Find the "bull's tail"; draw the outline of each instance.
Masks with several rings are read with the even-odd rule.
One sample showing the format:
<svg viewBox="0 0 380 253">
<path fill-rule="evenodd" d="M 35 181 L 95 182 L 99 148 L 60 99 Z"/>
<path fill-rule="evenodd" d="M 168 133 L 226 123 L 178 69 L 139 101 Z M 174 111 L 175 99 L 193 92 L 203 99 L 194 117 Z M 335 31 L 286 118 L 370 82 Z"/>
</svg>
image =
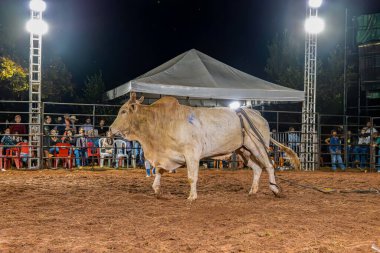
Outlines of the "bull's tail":
<svg viewBox="0 0 380 253">
<path fill-rule="evenodd" d="M 285 152 L 290 159 L 290 162 L 292 166 L 293 166 L 295 170 L 300 170 L 300 161 L 297 154 L 290 148 L 271 138 L 272 143 L 279 147 L 280 149 L 281 150 Z"/>
</svg>

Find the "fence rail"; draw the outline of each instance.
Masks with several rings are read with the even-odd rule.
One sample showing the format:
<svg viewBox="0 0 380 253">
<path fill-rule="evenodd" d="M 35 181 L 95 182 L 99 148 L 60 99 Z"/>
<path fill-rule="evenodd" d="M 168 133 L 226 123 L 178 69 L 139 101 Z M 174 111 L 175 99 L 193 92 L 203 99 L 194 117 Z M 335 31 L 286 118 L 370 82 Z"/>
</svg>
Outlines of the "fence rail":
<svg viewBox="0 0 380 253">
<path fill-rule="evenodd" d="M 31 134 L 35 138 L 42 138 L 40 164 L 45 164 L 49 160 L 58 160 L 62 162 L 63 157 L 57 157 L 55 153 L 45 151 L 54 148 L 47 140 L 49 130 L 55 128 L 58 132 L 57 139 L 66 138 L 64 117 L 68 116 L 72 118 L 70 125 L 74 135 L 78 134 L 80 127 L 87 127 L 97 130 L 101 129 L 100 121 L 104 120 L 106 129 L 114 120 L 120 107 L 120 105 L 64 103 L 43 102 L 40 107 L 43 121 L 39 128 L 40 132 L 36 133 L 24 132 L 26 133 L 13 132 L 7 136 L 14 140 L 13 145 L 3 144 L 0 156 L 0 164 L 3 169 L 5 160 L 15 166 L 25 164 L 25 159 L 30 159 L 34 155 L 24 156 L 25 152 L 30 145 L 27 140 Z M 379 138 L 371 138 L 376 135 L 374 130 L 368 132 L 371 136 L 368 143 L 357 143 L 363 138 L 360 134 L 361 129 L 369 122 L 374 126 L 380 126 L 380 118 L 346 116 L 346 115 L 321 115 L 317 116 L 317 140 L 318 152 L 314 154 L 318 158 L 315 165 L 317 169 L 328 167 L 335 167 L 333 163 L 338 156 L 332 156 L 330 139 L 332 129 L 336 130 L 341 143 L 335 145 L 340 151 L 340 157 L 345 168 L 359 168 L 373 171 L 380 168 Z M 262 110 L 262 115 L 268 120 L 272 137 L 278 141 L 290 147 L 301 157 L 303 156 L 302 145 L 302 116 L 300 112 L 288 111 L 268 111 Z M 9 127 L 20 129 L 22 124 L 27 129 L 35 124 L 27 124 L 29 115 L 28 107 L 29 101 L 0 101 L 0 134 L 1 142 L 5 135 L 4 130 Z M 126 166 L 136 166 L 136 164 L 143 164 L 143 152 L 137 142 L 127 144 L 125 148 L 126 158 Z M 242 161 L 235 157 L 229 161 L 218 161 L 204 160 L 200 163 L 208 167 L 231 168 L 241 167 Z M 277 169 L 287 169 L 291 167 L 282 151 L 275 147 L 271 147 L 271 156 Z M 88 164 L 100 164 L 99 157 L 95 156 L 86 157 Z M 72 148 L 68 155 L 73 155 L 71 165 L 75 166 L 78 159 L 75 155 L 77 148 Z M 21 115 L 22 121 L 19 125 L 12 122 L 16 115 Z M 87 125 L 83 124 L 88 117 L 91 123 Z M 87 153 L 83 152 L 79 156 L 88 156 L 89 149 Z M 91 145 L 99 146 L 95 140 Z M 118 154 L 114 147 L 113 156 Z M 47 122 L 48 117 L 52 118 L 52 122 Z M 93 147 L 86 146 L 82 148 L 88 149 Z M 105 137 L 103 131 L 100 137 Z M 72 146 L 77 146 L 75 142 Z M 19 145 L 16 143 L 25 143 Z"/>
</svg>

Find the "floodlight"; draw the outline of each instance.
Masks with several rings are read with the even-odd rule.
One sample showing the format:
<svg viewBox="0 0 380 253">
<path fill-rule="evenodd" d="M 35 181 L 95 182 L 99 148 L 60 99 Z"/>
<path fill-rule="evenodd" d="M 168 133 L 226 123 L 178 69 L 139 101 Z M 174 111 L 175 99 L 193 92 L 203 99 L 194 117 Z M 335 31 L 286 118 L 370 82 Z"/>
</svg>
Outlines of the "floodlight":
<svg viewBox="0 0 380 253">
<path fill-rule="evenodd" d="M 240 102 L 236 101 L 229 104 L 230 109 L 235 110 L 239 108 L 240 106 Z"/>
<path fill-rule="evenodd" d="M 46 3 L 44 1 L 40 0 L 32 0 L 31 2 L 30 0 L 29 6 L 31 10 L 38 12 L 43 12 L 46 8 Z"/>
<path fill-rule="evenodd" d="M 27 22 L 26 27 L 27 31 L 34 34 L 41 34 L 39 35 L 45 34 L 48 30 L 48 26 L 46 22 L 40 19 L 32 19 Z"/>
<path fill-rule="evenodd" d="M 322 2 L 322 0 L 309 0 L 309 6 L 312 8 L 319 8 L 321 6 Z"/>
<path fill-rule="evenodd" d="M 305 22 L 305 28 L 306 32 L 313 34 L 317 34 L 323 31 L 325 27 L 325 25 L 324 20 L 316 16 L 312 16 L 308 18 L 307 18 Z"/>
</svg>

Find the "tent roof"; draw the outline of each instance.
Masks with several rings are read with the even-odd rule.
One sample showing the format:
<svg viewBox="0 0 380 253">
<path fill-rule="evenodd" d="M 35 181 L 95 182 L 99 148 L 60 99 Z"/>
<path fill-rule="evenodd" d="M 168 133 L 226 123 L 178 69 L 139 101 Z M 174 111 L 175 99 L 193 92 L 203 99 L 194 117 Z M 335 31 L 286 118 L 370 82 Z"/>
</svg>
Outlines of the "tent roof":
<svg viewBox="0 0 380 253">
<path fill-rule="evenodd" d="M 157 94 L 209 99 L 229 99 L 250 100 L 273 101 L 304 101 L 304 92 L 292 89 L 271 83 L 240 71 L 194 49 L 192 49 L 174 58 L 139 77 L 115 88 L 106 93 L 107 99 L 111 100 L 126 94 L 132 91 L 151 94 Z"/>
</svg>

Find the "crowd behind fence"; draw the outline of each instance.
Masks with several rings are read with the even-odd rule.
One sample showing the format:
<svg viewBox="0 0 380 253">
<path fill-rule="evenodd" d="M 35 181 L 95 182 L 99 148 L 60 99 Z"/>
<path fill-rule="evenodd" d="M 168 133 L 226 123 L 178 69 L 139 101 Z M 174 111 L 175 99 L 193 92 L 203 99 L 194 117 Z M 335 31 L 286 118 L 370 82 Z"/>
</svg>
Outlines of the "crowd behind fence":
<svg viewBox="0 0 380 253">
<path fill-rule="evenodd" d="M 27 167 L 27 160 L 36 155 L 29 152 L 30 147 L 29 138 L 41 138 L 42 142 L 40 164 L 45 168 L 56 168 L 60 166 L 68 168 L 88 166 L 113 167 L 135 167 L 144 165 L 144 154 L 139 143 L 112 137 L 107 135 L 108 128 L 115 118 L 120 106 L 112 105 L 61 103 L 41 103 L 42 111 L 41 117 L 42 121 L 40 126 L 41 132 L 28 132 L 28 102 L 1 101 L 0 112 L 0 165 L 1 169 L 14 167 L 18 168 Z M 380 153 L 379 148 L 380 140 L 376 127 L 380 125 L 380 118 L 343 116 L 339 115 L 318 115 L 317 129 L 318 135 L 318 150 L 316 168 L 349 168 L 374 171 L 380 170 Z M 291 148 L 301 157 L 303 141 L 301 129 L 301 113 L 297 112 L 273 111 L 262 111 L 263 116 L 267 119 L 271 130 L 271 137 Z M 208 168 L 244 168 L 243 161 L 234 154 L 230 160 L 202 160 L 201 164 Z M 283 170 L 291 168 L 287 158 L 281 150 L 271 144 L 269 152 L 276 169 Z"/>
</svg>

